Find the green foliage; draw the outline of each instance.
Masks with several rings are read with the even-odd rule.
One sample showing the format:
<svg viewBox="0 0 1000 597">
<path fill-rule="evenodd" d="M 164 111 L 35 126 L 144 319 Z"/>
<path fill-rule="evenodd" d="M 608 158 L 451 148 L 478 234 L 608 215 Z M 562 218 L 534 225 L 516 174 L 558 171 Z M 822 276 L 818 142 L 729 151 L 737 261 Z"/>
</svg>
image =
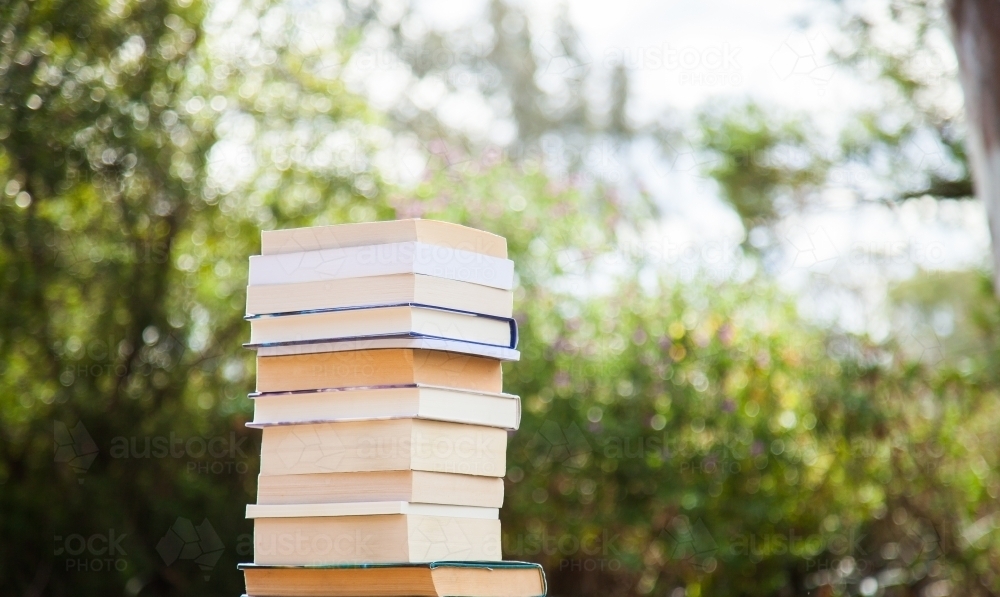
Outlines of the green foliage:
<svg viewBox="0 0 1000 597">
<path fill-rule="evenodd" d="M 770 226 L 794 207 L 801 207 L 824 180 L 830 164 L 823 156 L 814 133 L 804 119 L 781 119 L 778 115 L 766 112 L 762 107 L 752 104 L 706 111 L 699 116 L 700 147 L 713 155 L 704 172 L 720 185 L 723 196 L 741 218 L 747 231 Z"/>
<path fill-rule="evenodd" d="M 840 134 L 845 161 L 865 164 L 876 172 L 880 180 L 891 181 L 887 191 L 868 198 L 893 202 L 929 196 L 939 199 L 970 199 L 974 194 L 965 146 L 964 113 L 955 109 L 956 96 L 961 93 L 956 76 L 956 63 L 944 14 L 944 3 L 937 0 L 896 0 L 874 10 L 861 13 L 845 11 L 842 28 L 848 35 L 849 43 L 836 57 L 868 81 L 883 99 L 878 106 L 855 115 Z"/>
<path fill-rule="evenodd" d="M 679 586 L 691 594 L 803 594 L 826 584 L 836 594 L 855 594 L 864 578 L 879 576 L 896 585 L 914 587 L 945 581 L 973 594 L 997 581 L 987 570 L 1000 554 L 991 532 L 994 496 L 1000 493 L 993 426 L 999 385 L 988 364 L 995 356 L 998 307 L 986 283 L 973 283 L 968 296 L 979 345 L 957 365 L 914 362 L 916 338 L 905 338 L 906 346 L 837 335 L 803 322 L 790 300 L 761 278 L 742 284 L 673 286 L 665 276 L 651 287 L 637 282 L 642 264 L 617 255 L 609 282 L 601 260 L 621 250 L 617 240 L 644 214 L 551 183 L 535 171 L 498 167 L 482 170 L 469 161 L 459 175 L 450 169 L 418 189 L 414 198 L 392 200 L 399 214 L 439 217 L 482 227 L 507 235 L 518 270 L 517 312 L 522 326 L 522 361 L 505 367 L 505 389 L 523 396 L 524 420 L 509 449 L 507 500 L 503 513 L 505 556 L 545 562 L 556 594 L 669 594 Z M 900 286 L 897 299 L 927 306 L 933 299 Z"/>
<path fill-rule="evenodd" d="M 0 208 L 0 285 L 2 395 L 0 481 L 4 536 L 18 537 L 2 546 L 0 573 L 6 591 L 55 595 L 129 591 L 162 594 L 169 591 L 222 590 L 227 585 L 218 575 L 204 583 L 196 572 L 168 569 L 154 548 L 178 516 L 211 520 L 220 534 L 232 536 L 246 524 L 225 514 L 247 494 L 246 478 L 231 471 L 216 475 L 192 474 L 187 467 L 198 459 L 108 454 L 119 440 L 141 447 L 152 438 L 180 438 L 181 452 L 188 439 L 219 437 L 238 452 L 250 437 L 240 424 L 246 406 L 233 400 L 245 392 L 248 360 L 239 353 L 242 267 L 224 259 L 251 250 L 256 230 L 241 220 L 226 218 L 201 193 L 205 175 L 205 154 L 214 142 L 211 120 L 194 118 L 184 107 L 191 95 L 185 78 L 199 38 L 201 4 L 69 2 L 10 2 L 1 6 L 4 42 L 0 62 L 0 181 L 5 193 Z M 110 554 L 101 539 L 80 553 L 75 537 L 120 537 Z M 198 250 L 222 258 L 200 262 Z M 80 571 L 78 565 L 103 568 L 101 572 Z"/>
<path fill-rule="evenodd" d="M 915 348 L 926 335 L 880 344 L 814 327 L 799 316 L 792 301 L 763 277 L 715 285 L 697 281 L 683 284 L 623 248 L 655 210 L 598 185 L 584 188 L 546 174 L 538 162 L 498 163 L 493 157 L 446 148 L 417 187 L 403 192 L 381 180 L 372 155 L 379 116 L 321 68 L 275 6 L 237 5 L 237 17 L 275 25 L 251 32 L 237 50 L 204 49 L 201 4 L 13 2 L 0 4 L 0 511 L 0 587 L 10 594 L 220 595 L 243 590 L 235 564 L 250 559 L 249 529 L 242 508 L 255 497 L 256 434 L 245 429 L 254 369 L 242 316 L 247 255 L 257 252 L 259 228 L 420 216 L 460 222 L 505 235 L 517 266 L 516 315 L 521 325 L 523 361 L 505 366 L 505 388 L 523 397 L 524 420 L 509 449 L 504 555 L 546 563 L 555 595 L 670 595 L 680 586 L 690 595 L 857 594 L 865 578 L 877 577 L 887 593 L 928 589 L 972 595 L 1000 592 L 1000 541 L 995 534 L 998 496 L 998 308 L 986 285 L 958 276 L 917 280 L 896 290 L 896 301 L 928 314 L 951 302 L 971 343 L 937 363 Z M 735 114 L 707 112 L 701 122 L 713 175 L 749 227 L 766 225 L 816 184 L 828 163 L 807 147 L 811 132 L 800 121 L 780 122 L 753 105 Z M 217 140 L 245 126 L 249 164 L 237 177 Z M 344 133 L 354 142 L 341 154 L 324 144 Z M 199 547 L 175 551 L 190 529 Z M 119 554 L 101 550 L 122 535 Z M 931 289 L 966 288 L 943 298 Z"/>
</svg>

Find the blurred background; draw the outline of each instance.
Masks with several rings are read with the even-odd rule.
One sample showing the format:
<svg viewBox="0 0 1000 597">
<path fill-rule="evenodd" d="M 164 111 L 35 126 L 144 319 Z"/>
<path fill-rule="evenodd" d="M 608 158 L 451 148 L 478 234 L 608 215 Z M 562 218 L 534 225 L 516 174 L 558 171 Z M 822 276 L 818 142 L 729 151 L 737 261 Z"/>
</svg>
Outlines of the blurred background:
<svg viewBox="0 0 1000 597">
<path fill-rule="evenodd" d="M 928 0 L 704 2 L 280 0 L 0 0 L 0 537 L 0 587 L 5 595 L 239 595 L 244 589 L 236 564 L 252 558 L 251 528 L 242 513 L 255 494 L 260 434 L 246 429 L 255 370 L 243 316 L 248 255 L 259 252 L 260 229 L 413 217 L 446 219 L 506 235 L 517 270 L 515 309 L 522 329 L 522 361 L 505 365 L 505 390 L 522 396 L 525 417 L 509 448 L 503 521 L 505 558 L 542 562 L 554 596 L 876 595 L 933 597 L 1000 594 L 1000 374 L 1000 310 L 994 297 L 988 207 L 974 199 L 966 142 L 986 136 L 965 113 L 960 73 L 996 67 L 955 56 L 947 11 L 993 4 Z M 959 30 L 998 20 L 958 21 Z"/>
</svg>

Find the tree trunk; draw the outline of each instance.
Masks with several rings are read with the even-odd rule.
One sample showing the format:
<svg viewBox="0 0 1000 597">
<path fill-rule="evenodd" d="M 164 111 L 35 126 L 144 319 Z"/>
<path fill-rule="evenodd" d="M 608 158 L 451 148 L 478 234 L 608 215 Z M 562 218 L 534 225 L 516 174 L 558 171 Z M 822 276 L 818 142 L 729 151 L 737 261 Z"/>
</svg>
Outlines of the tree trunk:
<svg viewBox="0 0 1000 597">
<path fill-rule="evenodd" d="M 947 5 L 953 40 L 959 64 L 960 79 L 964 92 L 968 126 L 967 145 L 976 195 L 983 203 L 987 212 L 992 241 L 994 291 L 1000 298 L 1000 3 L 995 0 L 948 0 Z"/>
</svg>

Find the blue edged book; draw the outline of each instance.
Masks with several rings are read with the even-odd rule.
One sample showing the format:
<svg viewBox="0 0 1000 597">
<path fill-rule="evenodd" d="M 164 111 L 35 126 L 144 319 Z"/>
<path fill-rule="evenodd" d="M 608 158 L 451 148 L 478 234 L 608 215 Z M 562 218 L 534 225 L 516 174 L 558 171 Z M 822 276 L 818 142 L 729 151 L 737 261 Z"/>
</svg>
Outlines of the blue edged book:
<svg viewBox="0 0 1000 597">
<path fill-rule="evenodd" d="M 511 597 L 542 597 L 547 593 L 544 572 L 539 564 L 512 561 L 478 562 L 455 562 L 443 561 L 426 563 L 394 563 L 382 564 L 287 566 L 244 564 L 238 566 L 244 572 L 248 597 Z"/>
<path fill-rule="evenodd" d="M 261 356 L 275 356 L 347 350 L 361 350 L 373 348 L 428 348 L 498 358 L 502 360 L 517 360 L 517 325 L 514 319 L 414 303 L 392 304 L 322 309 L 300 312 L 246 316 L 251 324 L 251 338 L 246 347 L 256 349 Z"/>
</svg>

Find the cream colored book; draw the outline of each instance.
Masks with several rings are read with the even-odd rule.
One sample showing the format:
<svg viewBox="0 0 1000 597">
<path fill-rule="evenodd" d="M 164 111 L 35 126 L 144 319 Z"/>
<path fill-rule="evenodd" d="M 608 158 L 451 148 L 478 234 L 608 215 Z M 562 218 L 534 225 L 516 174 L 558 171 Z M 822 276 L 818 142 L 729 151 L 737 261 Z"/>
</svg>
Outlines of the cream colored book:
<svg viewBox="0 0 1000 597">
<path fill-rule="evenodd" d="M 476 284 L 417 274 L 396 274 L 390 275 L 287 284 L 252 285 L 247 287 L 247 301 L 246 312 L 248 316 L 350 307 L 405 303 L 415 303 L 509 318 L 512 317 L 513 292 Z"/>
<path fill-rule="evenodd" d="M 371 421 L 291 425 L 265 427 L 262 433 L 260 473 L 265 475 L 404 470 L 414 470 L 502 477 L 506 470 L 506 454 L 507 432 L 499 428 L 413 419 L 390 419 Z"/>
<path fill-rule="evenodd" d="M 503 478 L 409 470 L 343 473 L 326 473 L 287 475 L 258 475 L 257 504 L 296 504 L 377 501 L 384 500 L 436 504 L 449 504 L 499 508 L 503 505 L 504 489 Z"/>
<path fill-rule="evenodd" d="M 501 532 L 499 519 L 435 516 L 416 514 L 384 514 L 361 516 L 329 516 L 294 518 L 254 518 L 254 563 L 268 565 L 298 565 L 402 562 L 407 563 L 441 561 L 501 561 Z"/>
<path fill-rule="evenodd" d="M 502 371 L 500 362 L 492 359 L 449 352 L 407 349 L 381 349 L 278 356 L 257 356 L 257 392 L 275 392 L 347 387 L 389 386 L 413 384 L 422 384 L 489 393 L 502 393 Z"/>
<path fill-rule="evenodd" d="M 256 393 L 251 395 L 254 402 L 254 420 L 246 426 L 262 428 L 266 426 L 292 424 L 402 418 L 416 418 L 497 427 L 505 429 L 517 429 L 520 421 L 520 400 L 515 395 L 462 391 L 449 388 L 414 384 L 409 386 L 329 389 L 298 392 Z"/>
<path fill-rule="evenodd" d="M 512 290 L 515 270 L 512 261 L 475 253 L 416 242 L 408 242 L 269 255 L 250 256 L 248 285 L 301 283 L 398 274 L 420 274 L 477 284 L 504 290 Z"/>
<path fill-rule="evenodd" d="M 305 566 L 276 566 L 245 564 L 238 565 L 244 573 L 249 597 L 519 597 L 544 597 L 547 586 L 541 565 L 523 562 L 503 561 L 499 562 L 435 562 L 423 564 L 384 564 Z"/>
<path fill-rule="evenodd" d="M 418 242 L 492 256 L 503 259 L 507 257 L 507 243 L 504 237 L 480 230 L 447 222 L 418 219 L 406 219 L 390 221 L 320 226 L 269 231 L 261 231 L 262 255 L 268 255 L 403 242 Z"/>
<path fill-rule="evenodd" d="M 289 518 L 386 515 L 395 514 L 410 514 L 431 516 L 486 519 L 499 519 L 499 508 L 493 508 L 461 505 L 412 503 L 404 501 L 365 501 L 316 504 L 247 504 L 246 511 L 246 519 L 267 518 Z"/>
<path fill-rule="evenodd" d="M 250 345 L 284 344 L 388 336 L 405 336 L 439 338 L 514 348 L 517 340 L 514 320 L 413 305 L 398 305 L 330 310 L 291 314 L 255 316 L 250 319 L 251 327 Z"/>
</svg>

